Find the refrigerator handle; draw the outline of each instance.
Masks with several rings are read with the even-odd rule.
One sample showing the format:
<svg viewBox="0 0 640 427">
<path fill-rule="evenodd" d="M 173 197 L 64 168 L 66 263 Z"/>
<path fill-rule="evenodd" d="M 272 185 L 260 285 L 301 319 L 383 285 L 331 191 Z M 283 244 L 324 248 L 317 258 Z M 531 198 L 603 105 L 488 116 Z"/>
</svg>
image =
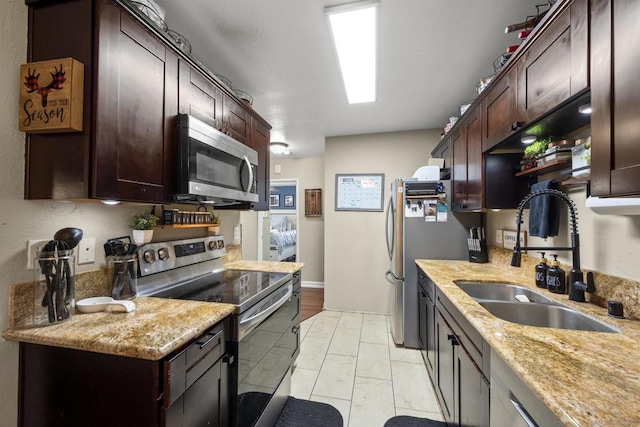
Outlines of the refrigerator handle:
<svg viewBox="0 0 640 427">
<path fill-rule="evenodd" d="M 388 270 L 385 274 L 385 279 L 386 277 L 387 281 L 394 285 L 399 281 L 401 281 L 404 279 L 396 277 L 394 273 L 390 270 Z"/>
<path fill-rule="evenodd" d="M 393 247 L 395 243 L 395 224 L 392 224 L 391 242 L 389 238 L 390 237 L 389 232 L 389 223 L 390 217 L 393 222 L 395 219 L 393 215 L 392 208 L 393 199 L 394 198 L 390 197 L 387 207 L 386 219 L 385 230 L 385 235 L 387 247 L 389 258 L 391 260 L 393 256 Z"/>
</svg>

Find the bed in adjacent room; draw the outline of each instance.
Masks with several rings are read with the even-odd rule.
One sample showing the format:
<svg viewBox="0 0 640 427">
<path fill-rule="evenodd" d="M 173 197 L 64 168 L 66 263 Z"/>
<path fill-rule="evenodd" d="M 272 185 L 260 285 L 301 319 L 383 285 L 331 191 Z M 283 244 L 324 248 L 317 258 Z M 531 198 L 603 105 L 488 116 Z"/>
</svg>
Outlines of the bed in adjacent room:
<svg viewBox="0 0 640 427">
<path fill-rule="evenodd" d="M 287 261 L 296 262 L 297 233 L 296 226 L 296 215 L 270 214 L 270 261 Z"/>
</svg>

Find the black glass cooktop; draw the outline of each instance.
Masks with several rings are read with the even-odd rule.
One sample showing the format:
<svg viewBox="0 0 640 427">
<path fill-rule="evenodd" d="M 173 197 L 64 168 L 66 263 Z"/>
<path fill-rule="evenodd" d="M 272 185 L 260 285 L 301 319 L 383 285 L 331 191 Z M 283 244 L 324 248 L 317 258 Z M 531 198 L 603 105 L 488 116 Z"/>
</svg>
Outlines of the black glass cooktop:
<svg viewBox="0 0 640 427">
<path fill-rule="evenodd" d="M 241 313 L 291 279 L 291 274 L 247 271 L 241 270 L 220 270 L 197 278 L 188 282 L 151 295 L 155 297 L 226 303 L 236 305 L 236 313 Z"/>
</svg>

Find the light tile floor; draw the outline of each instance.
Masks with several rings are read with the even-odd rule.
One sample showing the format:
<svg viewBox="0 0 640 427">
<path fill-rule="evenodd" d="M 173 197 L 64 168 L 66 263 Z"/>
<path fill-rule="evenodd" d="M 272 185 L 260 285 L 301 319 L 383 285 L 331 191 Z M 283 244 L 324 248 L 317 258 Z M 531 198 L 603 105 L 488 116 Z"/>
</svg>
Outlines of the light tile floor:
<svg viewBox="0 0 640 427">
<path fill-rule="evenodd" d="M 345 427 L 382 427 L 389 418 L 398 415 L 407 415 L 443 421 L 421 354 L 418 350 L 399 348 L 395 346 L 389 332 L 388 316 L 325 310 L 301 323 L 301 348 L 292 377 L 292 393 L 294 397 L 331 404 L 341 412 Z"/>
</svg>

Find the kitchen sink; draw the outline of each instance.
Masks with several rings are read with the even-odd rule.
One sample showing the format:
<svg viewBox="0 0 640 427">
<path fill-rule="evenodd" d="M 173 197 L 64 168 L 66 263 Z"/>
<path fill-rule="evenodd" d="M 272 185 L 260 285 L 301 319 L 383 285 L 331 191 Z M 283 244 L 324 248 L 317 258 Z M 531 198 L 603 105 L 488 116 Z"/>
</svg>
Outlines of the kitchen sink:
<svg viewBox="0 0 640 427">
<path fill-rule="evenodd" d="M 525 287 L 513 284 L 505 283 L 486 282 L 464 281 L 455 281 L 454 283 L 469 295 L 478 301 L 489 300 L 496 301 L 517 302 L 516 295 L 526 296 L 529 301 L 534 303 L 558 305 L 560 304 L 550 298 Z"/>
<path fill-rule="evenodd" d="M 496 301 L 491 301 L 483 300 L 478 303 L 496 317 L 515 323 L 531 326 L 600 332 L 615 333 L 621 332 L 619 330 L 600 321 L 569 308 L 559 305 Z"/>
</svg>

